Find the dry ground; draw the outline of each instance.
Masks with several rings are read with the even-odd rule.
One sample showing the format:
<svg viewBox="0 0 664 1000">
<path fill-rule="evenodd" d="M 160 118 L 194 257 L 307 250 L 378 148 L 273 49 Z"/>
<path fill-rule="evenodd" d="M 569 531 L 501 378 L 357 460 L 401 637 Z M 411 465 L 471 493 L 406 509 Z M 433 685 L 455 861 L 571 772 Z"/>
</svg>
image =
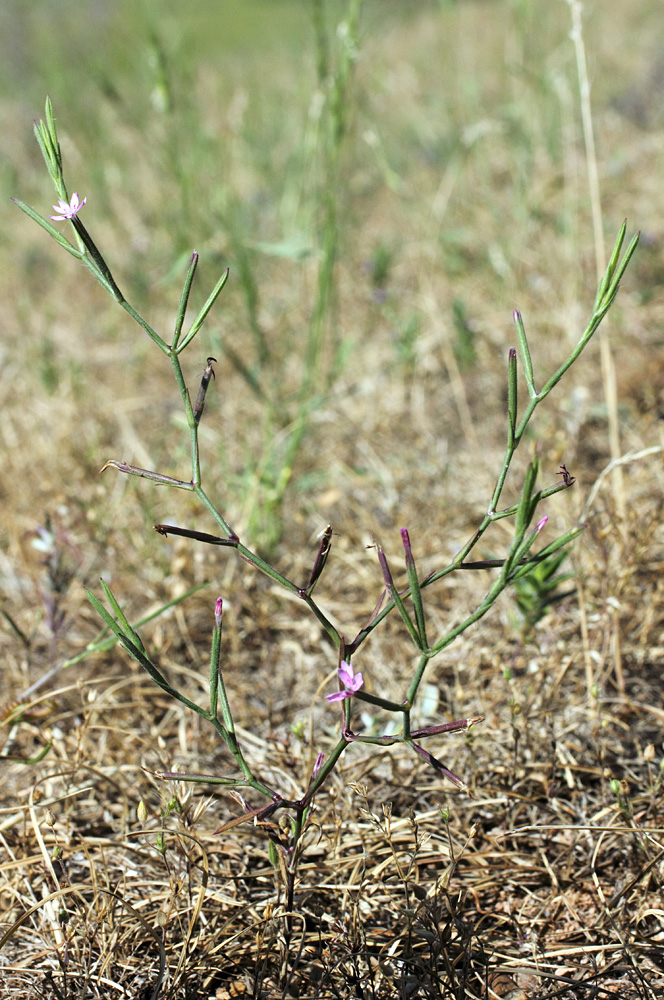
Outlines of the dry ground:
<svg viewBox="0 0 664 1000">
<path fill-rule="evenodd" d="M 143 635 L 165 672 L 201 700 L 215 596 L 226 598 L 223 663 L 241 737 L 253 764 L 292 796 L 315 759 L 335 738 L 336 714 L 324 701 L 337 656 L 301 607 L 229 552 L 158 537 L 151 525 L 170 520 L 212 529 L 190 500 L 98 468 L 111 456 L 170 474 L 185 474 L 188 454 L 168 366 L 84 273 L 23 218 L 9 217 L 12 253 L 3 250 L 0 570 L 3 756 L 25 758 L 52 744 L 39 764 L 4 763 L 0 819 L 1 996 L 40 998 L 256 997 L 649 998 L 664 996 L 664 797 L 662 419 L 664 412 L 664 213 L 661 200 L 663 124 L 653 93 L 658 70 L 653 5 L 643 2 L 606 25 L 595 11 L 591 34 L 596 129 L 607 243 L 625 216 L 643 240 L 606 327 L 618 374 L 622 484 L 603 472 L 611 460 L 598 347 L 593 343 L 539 413 L 511 487 L 535 446 L 547 486 L 563 461 L 578 483 L 548 505 L 550 538 L 580 519 L 589 526 L 572 551 L 574 588 L 525 635 L 510 596 L 430 666 L 430 722 L 483 714 L 483 725 L 431 747 L 473 790 L 470 798 L 397 749 L 372 755 L 355 745 L 317 801 L 299 874 L 292 937 L 286 941 L 283 891 L 258 832 L 248 824 L 214 835 L 241 807 L 210 787 L 158 782 L 156 768 L 226 772 L 227 756 L 200 723 L 162 694 L 117 648 L 68 664 L 100 630 L 83 590 L 104 575 L 134 620 L 199 583 L 208 586 L 145 628 Z M 305 581 L 324 524 L 335 528 L 333 552 L 317 592 L 326 613 L 351 636 L 372 612 L 383 583 L 369 540 L 373 531 L 397 566 L 400 527 L 408 525 L 421 572 L 444 566 L 474 529 L 486 506 L 504 448 L 505 367 L 513 307 L 523 310 L 537 372 L 552 372 L 586 324 L 594 296 L 594 268 L 583 151 L 564 3 L 528 53 L 517 4 L 473 3 L 423 7 L 420 17 L 366 38 L 357 70 L 356 111 L 350 134 L 335 329 L 351 355 L 340 378 L 323 397 L 296 463 L 273 561 L 283 574 Z M 88 168 L 86 223 L 155 327 L 168 331 L 180 289 L 170 267 L 169 230 L 153 223 L 173 181 L 135 157 L 137 199 L 124 199 L 111 170 L 103 182 L 119 217 L 94 215 L 94 172 Z M 243 534 L 264 442 L 262 406 L 230 363 L 221 360 L 201 432 L 207 486 L 232 524 Z M 307 322 L 317 264 L 259 257 L 260 323 L 273 342 L 285 400 L 296 382 L 298 332 Z M 393 616 L 357 657 L 370 689 L 396 697 L 413 670 L 412 650 Z M 4 99 L 1 123 L 25 158 L 11 192 L 48 210 L 51 193 L 32 149 L 22 101 Z M 451 577 L 425 593 L 432 631 L 441 632 L 487 590 L 485 573 Z M 210 340 L 189 353 L 188 377 L 194 386 L 218 330 L 244 350 L 246 315 L 234 271 L 216 309 Z M 200 303 L 226 258 L 223 238 L 201 245 L 193 221 L 187 238 L 202 250 Z M 231 143 L 237 173 L 249 140 L 223 102 L 203 106 Z M 99 110 L 117 130 L 118 158 L 138 149 L 138 132 L 99 96 Z M 278 211 L 255 168 L 241 183 L 264 199 L 263 238 L 276 239 Z M 85 142 L 67 139 L 67 108 L 57 109 L 69 171 L 85 170 Z M 465 369 L 453 352 L 461 303 L 477 356 Z M 435 59 L 444 45 L 456 52 L 447 93 L 441 93 Z M 377 248 L 387 248 L 394 264 L 378 288 L 372 280 Z M 48 521 L 53 539 L 50 560 L 34 544 Z M 507 536 L 500 523 L 486 540 L 500 556 Z M 275 87 L 288 88 L 288 69 L 275 63 Z M 202 68 L 196 83 L 203 95 L 215 78 Z M 234 114 L 242 116 L 242 85 L 235 83 Z"/>
</svg>

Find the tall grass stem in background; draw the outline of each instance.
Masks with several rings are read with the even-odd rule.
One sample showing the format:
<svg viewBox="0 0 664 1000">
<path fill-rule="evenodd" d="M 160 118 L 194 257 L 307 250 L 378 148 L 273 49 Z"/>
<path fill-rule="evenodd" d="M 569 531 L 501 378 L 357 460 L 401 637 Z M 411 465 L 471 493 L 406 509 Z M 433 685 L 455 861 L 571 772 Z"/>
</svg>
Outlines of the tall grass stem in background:
<svg viewBox="0 0 664 1000">
<path fill-rule="evenodd" d="M 574 47 L 579 85 L 580 103 L 585 150 L 587 175 L 592 214 L 597 282 L 600 282 L 606 267 L 606 255 L 599 175 L 596 154 L 590 94 L 590 86 L 583 35 L 583 5 L 581 0 L 568 0 L 572 21 L 571 37 Z M 607 329 L 600 337 L 600 354 L 609 432 L 610 458 L 614 461 L 621 455 L 615 366 Z M 617 511 L 622 520 L 625 515 L 625 494 L 621 465 L 616 465 L 613 474 L 614 489 Z"/>
<path fill-rule="evenodd" d="M 597 163 L 590 95 L 590 86 L 583 34 L 583 5 L 581 0 L 567 0 L 572 20 L 571 38 L 574 45 L 577 69 L 588 182 L 592 213 L 597 279 L 599 283 L 605 268 L 606 257 L 599 174 Z M 609 446 L 612 464 L 613 493 L 616 504 L 616 511 L 621 522 L 625 520 L 626 506 L 622 466 L 618 461 L 621 455 L 617 389 L 615 365 L 609 337 L 609 330 L 605 329 L 600 337 L 600 354 L 608 427 Z M 611 644 L 614 670 L 618 689 L 624 695 L 625 685 L 622 664 L 620 628 L 618 609 L 614 609 L 612 617 L 612 629 L 613 635 Z M 589 679 L 588 698 L 593 703 L 595 686 L 589 646 L 584 639 L 584 657 L 586 665 L 586 674 Z M 583 615 L 585 611 L 585 603 L 582 598 L 580 605 Z M 583 581 L 579 579 L 579 589 L 583 589 Z M 587 636 L 587 628 L 583 629 L 583 635 Z"/>
<path fill-rule="evenodd" d="M 337 41 L 336 60 L 332 62 L 333 47 L 322 4 L 316 2 L 313 8 L 317 55 L 318 84 L 321 106 L 318 128 L 319 133 L 318 152 L 321 161 L 314 218 L 320 229 L 315 297 L 312 308 L 303 360 L 301 381 L 297 395 L 297 411 L 288 434 L 287 444 L 272 485 L 268 509 L 272 523 L 268 523 L 267 551 L 271 552 L 281 535 L 281 509 L 286 490 L 293 474 L 293 466 L 308 428 L 312 411 L 319 402 L 324 391 L 329 390 L 341 373 L 340 345 L 331 337 L 332 327 L 331 316 L 334 306 L 336 282 L 335 278 L 339 244 L 339 217 L 342 194 L 341 173 L 342 152 L 353 105 L 351 90 L 354 66 L 358 55 L 360 22 L 364 0 L 349 0 L 345 17 L 337 26 L 334 35 Z M 322 376 L 321 365 L 326 349 L 330 356 L 326 378 Z"/>
<path fill-rule="evenodd" d="M 547 499 L 574 486 L 574 476 L 562 465 L 556 483 L 538 485 L 539 464 L 535 457 L 529 462 L 521 480 L 511 485 L 519 500 L 501 507 L 502 497 L 513 459 L 524 438 L 534 412 L 575 363 L 615 301 L 622 277 L 639 240 L 635 236 L 623 252 L 627 225 L 622 226 L 599 286 L 589 323 L 567 358 L 548 377 L 537 372 L 520 312 L 513 314 L 518 348 L 510 347 L 507 359 L 507 421 L 505 454 L 485 512 L 474 532 L 448 565 L 420 577 L 417 568 L 412 531 L 401 529 L 408 586 L 400 591 L 382 545 L 375 543 L 382 592 L 372 616 L 349 642 L 312 596 L 329 561 L 332 539 L 331 525 L 325 528 L 307 582 L 292 580 L 244 542 L 206 490 L 200 461 L 198 437 L 207 394 L 214 383 L 214 358 L 208 357 L 194 401 L 184 377 L 180 358 L 196 339 L 228 279 L 228 270 L 222 274 L 189 329 L 185 331 L 185 317 L 196 274 L 198 254 L 194 251 L 187 267 L 170 343 L 149 325 L 122 295 L 102 254 L 77 216 L 82 202 L 68 198 L 51 102 L 46 100 L 46 121 L 35 126 L 42 153 L 61 203 L 59 214 L 73 227 L 77 245 L 70 244 L 47 220 L 21 201 L 17 205 L 90 270 L 117 303 L 134 319 L 171 365 L 186 420 L 191 454 L 191 478 L 177 478 L 110 458 L 103 467 L 192 494 L 215 523 L 218 535 L 163 523 L 155 526 L 162 535 L 177 535 L 204 544 L 218 545 L 271 579 L 280 588 L 299 600 L 337 652 L 338 691 L 328 694 L 328 701 L 340 705 L 337 739 L 327 750 L 311 745 L 317 761 L 303 780 L 300 795 L 288 798 L 278 786 L 257 773 L 241 744 L 225 686 L 222 641 L 223 598 L 219 596 L 210 614 L 211 642 L 208 703 L 203 707 L 169 681 L 137 629 L 128 620 L 116 595 L 102 582 L 103 599 L 88 591 L 90 602 L 114 637 L 160 689 L 191 711 L 214 730 L 229 753 L 229 774 L 191 773 L 162 770 L 155 772 L 162 779 L 215 785 L 252 792 L 260 804 L 254 806 L 243 799 L 243 812 L 218 831 L 251 820 L 267 835 L 270 857 L 286 888 L 286 927 L 290 935 L 297 869 L 305 844 L 303 837 L 317 792 L 328 780 L 342 755 L 354 742 L 378 748 L 402 744 L 459 789 L 470 792 L 469 784 L 420 745 L 423 741 L 445 734 L 466 732 L 483 719 L 479 716 L 414 729 L 412 716 L 429 663 L 491 609 L 503 591 L 546 562 L 578 536 L 584 526 L 573 527 L 537 550 L 548 519 L 540 509 Z M 413 645 L 412 677 L 402 692 L 371 693 L 371 673 L 355 671 L 355 657 L 374 630 L 395 610 Z M 485 596 L 439 635 L 433 634 L 436 619 L 427 620 L 426 590 L 454 572 L 496 571 Z M 501 559 L 472 559 L 470 555 L 493 524 L 497 521 L 511 521 L 511 538 Z M 357 703 L 377 709 L 396 721 L 381 735 L 354 730 Z M 527 392 L 525 404 L 520 410 L 518 394 L 518 352 L 521 358 Z M 308 359 L 311 374 L 320 364 L 319 345 Z M 93 216 L 94 196 L 89 194 L 86 212 Z M 304 350 L 312 351 L 311 339 Z"/>
<path fill-rule="evenodd" d="M 296 225 L 298 235 L 294 242 L 258 245 L 266 252 L 291 257 L 302 253 L 302 233 L 314 263 L 313 293 L 306 322 L 306 346 L 302 353 L 297 385 L 287 398 L 284 393 L 282 377 L 275 377 L 274 349 L 261 326 L 259 315 L 259 285 L 255 270 L 255 261 L 242 228 L 243 209 L 228 195 L 222 217 L 230 240 L 237 276 L 244 297 L 252 343 L 250 351 L 239 351 L 222 339 L 223 352 L 260 401 L 263 409 L 263 452 L 245 489 L 243 519 L 259 550 L 269 559 L 282 537 L 284 499 L 314 411 L 342 373 L 344 353 L 335 335 L 332 319 L 336 301 L 336 278 L 341 219 L 345 197 L 343 153 L 355 104 L 353 86 L 354 68 L 359 54 L 361 15 L 365 0 L 348 0 L 340 23 L 331 23 L 323 4 L 318 0 L 311 5 L 315 46 L 316 80 L 309 106 L 308 138 L 286 183 L 294 186 L 293 200 L 300 208 L 289 222 Z M 310 193 L 302 207 L 303 187 Z"/>
</svg>

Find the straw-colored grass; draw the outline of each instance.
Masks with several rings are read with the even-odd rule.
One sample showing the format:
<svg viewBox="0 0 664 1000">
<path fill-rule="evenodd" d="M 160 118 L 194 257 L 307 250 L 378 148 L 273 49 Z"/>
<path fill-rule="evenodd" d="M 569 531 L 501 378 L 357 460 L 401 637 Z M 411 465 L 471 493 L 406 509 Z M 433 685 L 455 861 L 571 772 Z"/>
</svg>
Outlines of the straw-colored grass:
<svg viewBox="0 0 664 1000">
<path fill-rule="evenodd" d="M 662 117 L 651 82 L 661 67 L 658 3 L 640 0 L 604 15 L 600 5 L 586 14 L 595 131 L 607 246 L 625 216 L 643 240 L 604 328 L 616 362 L 625 508 L 621 517 L 613 488 L 598 344 L 592 344 L 534 420 L 543 482 L 551 485 L 563 461 L 578 483 L 548 503 L 550 538 L 580 520 L 589 526 L 572 550 L 573 589 L 525 635 L 511 596 L 429 666 L 430 723 L 483 714 L 484 724 L 430 748 L 472 787 L 468 798 L 404 752 L 353 746 L 317 800 L 300 869 L 292 937 L 285 932 L 283 887 L 268 860 L 265 839 L 250 823 L 214 834 L 243 807 L 214 788 L 157 781 L 155 769 L 228 772 L 228 756 L 199 722 L 158 690 L 118 648 L 68 664 L 100 630 L 83 590 L 104 575 L 134 621 L 199 583 L 208 586 L 142 630 L 162 669 L 202 702 L 215 596 L 225 596 L 223 667 L 241 738 L 255 769 L 295 796 L 317 755 L 335 739 L 336 715 L 323 699 L 333 680 L 337 656 L 303 608 L 227 551 L 158 536 L 151 525 L 171 520 L 212 531 L 190 499 L 99 468 L 112 457 L 172 475 L 188 475 L 186 441 L 168 364 L 83 270 L 17 212 L 4 214 L 0 362 L 2 755 L 27 759 L 52 744 L 39 764 L 3 763 L 0 829 L 0 994 L 9 998 L 403 998 L 658 998 L 664 989 L 664 789 L 662 439 L 663 406 Z M 349 637 L 366 621 L 384 586 L 370 536 L 399 564 L 399 527 L 408 526 L 421 574 L 448 563 L 483 515 L 504 450 L 507 349 L 515 341 L 511 310 L 522 310 L 537 372 L 552 372 L 579 336 L 593 307 L 595 261 L 568 5 L 496 2 L 423 4 L 407 16 L 368 5 L 342 157 L 340 251 L 327 366 L 341 344 L 349 358 L 310 421 L 281 510 L 273 561 L 287 576 L 307 581 L 321 528 L 334 525 L 333 551 L 317 592 L 325 611 Z M 195 58 L 197 21 L 186 22 L 189 49 L 179 52 L 175 12 L 157 25 L 175 92 L 170 112 L 148 111 L 150 33 L 140 18 L 129 37 L 111 17 L 108 44 L 76 119 L 77 72 L 62 28 L 60 56 L 48 51 L 30 19 L 30 39 L 62 94 L 52 91 L 70 186 L 89 198 L 84 217 L 123 288 L 158 330 L 171 330 L 187 252 L 201 252 L 199 305 L 228 262 L 232 273 L 200 345 L 184 358 L 192 387 L 222 339 L 250 363 L 254 358 L 236 240 L 244 240 L 258 288 L 257 320 L 273 348 L 273 368 L 263 376 L 279 387 L 290 415 L 315 291 L 317 256 L 263 254 L 257 245 L 317 245 L 315 137 L 310 113 L 316 82 L 313 52 L 266 44 L 214 61 L 210 38 Z M 220 358 L 200 432 L 206 486 L 231 524 L 244 533 L 261 486 L 255 473 L 288 428 L 271 416 L 227 358 Z M 2 189 L 47 212 L 53 199 L 28 126 L 41 111 L 45 81 L 36 74 L 2 95 L 0 117 L 11 151 Z M 412 649 L 397 618 L 390 617 L 357 657 L 370 689 L 395 697 L 413 673 Z M 424 593 L 432 631 L 440 631 L 487 590 L 488 572 L 452 576 Z M 57 544 L 49 567 L 33 543 L 48 520 Z M 507 536 L 499 521 L 481 555 L 498 556 Z M 462 355 L 463 332 L 472 339 L 474 358 Z"/>
</svg>

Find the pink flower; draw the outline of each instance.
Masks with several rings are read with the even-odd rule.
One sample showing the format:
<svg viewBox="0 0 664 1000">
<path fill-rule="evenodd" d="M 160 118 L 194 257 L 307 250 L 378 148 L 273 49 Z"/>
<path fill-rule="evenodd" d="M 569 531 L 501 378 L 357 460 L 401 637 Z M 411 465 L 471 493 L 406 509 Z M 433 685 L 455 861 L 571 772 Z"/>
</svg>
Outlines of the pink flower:
<svg viewBox="0 0 664 1000">
<path fill-rule="evenodd" d="M 215 626 L 220 627 L 222 623 L 223 601 L 221 597 L 216 598 L 215 611 Z"/>
<path fill-rule="evenodd" d="M 74 218 L 86 203 L 87 197 L 80 201 L 77 193 L 73 192 L 70 203 L 60 199 L 59 204 L 52 207 L 61 214 L 49 216 L 54 221 L 63 221 Z"/>
<path fill-rule="evenodd" d="M 338 672 L 338 676 L 343 686 L 341 690 L 325 697 L 328 702 L 335 702 L 350 698 L 359 691 L 363 684 L 363 677 L 362 673 L 354 674 L 352 665 L 344 660 L 342 660 Z"/>
</svg>

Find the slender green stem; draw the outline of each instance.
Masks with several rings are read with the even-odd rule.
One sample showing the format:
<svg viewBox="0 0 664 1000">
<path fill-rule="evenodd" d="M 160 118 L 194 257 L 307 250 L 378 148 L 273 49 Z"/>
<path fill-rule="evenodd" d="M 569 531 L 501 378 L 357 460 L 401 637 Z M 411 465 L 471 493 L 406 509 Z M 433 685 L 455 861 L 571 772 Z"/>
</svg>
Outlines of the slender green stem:
<svg viewBox="0 0 664 1000">
<path fill-rule="evenodd" d="M 363 690 L 359 690 L 355 696 L 355 698 L 386 710 L 390 712 L 402 712 L 406 711 L 408 707 L 402 703 L 398 703 L 382 697 L 370 694 Z M 344 706 L 350 708 L 350 701 L 347 701 Z"/>
<path fill-rule="evenodd" d="M 334 625 L 329 620 L 314 601 L 310 595 L 306 593 L 301 593 L 300 596 L 304 602 L 321 624 L 327 634 L 332 640 L 338 649 L 341 643 L 341 638 L 340 634 Z"/>
<path fill-rule="evenodd" d="M 574 483 L 561 481 L 553 486 L 539 492 L 540 501 L 548 498 L 569 488 Z M 488 520 L 492 522 L 514 515 L 518 509 L 518 503 L 508 508 L 493 513 Z"/>
<path fill-rule="evenodd" d="M 198 426 L 195 421 L 189 426 L 192 464 L 192 484 L 195 490 L 200 487 L 201 483 L 200 456 L 200 452 L 198 438 Z M 187 392 L 187 414 L 192 413 L 193 420 L 193 414 L 189 395 Z"/>
<path fill-rule="evenodd" d="M 217 693 L 221 707 L 222 715 L 226 729 L 230 734 L 234 734 L 234 724 L 226 692 L 222 671 L 218 667 L 218 680 Z"/>
<path fill-rule="evenodd" d="M 405 738 L 403 734 L 393 735 L 389 739 L 383 736 L 378 737 L 374 736 L 367 736 L 353 733 L 351 742 L 356 743 L 368 744 L 368 745 L 385 747 L 394 745 L 405 742 Z"/>
<path fill-rule="evenodd" d="M 300 806 L 296 811 L 292 822 L 291 835 L 291 840 L 293 848 L 293 856 L 291 862 L 291 872 L 293 865 L 297 863 L 297 849 L 304 825 L 307 811 L 306 807 Z M 292 910 L 292 901 L 288 909 Z"/>
<path fill-rule="evenodd" d="M 163 353 L 168 354 L 169 350 L 168 346 L 165 342 L 156 332 L 130 304 L 122 297 L 119 302 L 123 309 L 135 320 L 137 324 L 143 328 L 150 338 L 160 349 Z"/>
<path fill-rule="evenodd" d="M 349 745 L 349 741 L 342 737 L 336 745 L 327 759 L 322 765 L 318 773 L 312 781 L 300 802 L 305 806 L 311 802 L 319 788 L 323 785 L 334 768 L 337 762 Z"/>
<path fill-rule="evenodd" d="M 125 303 L 124 297 L 114 280 L 108 265 L 80 219 L 76 216 L 71 219 L 72 224 L 76 232 L 81 248 L 85 248 L 94 265 L 91 269 L 96 272 L 98 277 L 103 278 L 103 282 L 117 302 L 121 304 Z"/>
<path fill-rule="evenodd" d="M 193 484 L 193 492 L 195 493 L 212 516 L 219 527 L 229 539 L 237 539 L 237 536 L 230 526 L 209 499 L 200 484 Z M 238 543 L 238 549 L 240 548 Z"/>
<path fill-rule="evenodd" d="M 180 361 L 177 354 L 170 348 L 169 355 L 179 393 L 185 409 L 188 421 L 193 422 L 193 411 L 190 403 L 189 396 Z M 187 412 L 187 402 L 192 413 Z"/>
<path fill-rule="evenodd" d="M 423 676 L 426 668 L 431 657 L 430 653 L 424 653 L 420 658 L 414 677 L 408 689 L 406 697 L 406 701 L 409 706 L 413 704 Z"/>
<path fill-rule="evenodd" d="M 453 641 L 473 624 L 480 619 L 490 610 L 503 587 L 504 586 L 497 587 L 494 585 L 474 612 L 458 625 L 450 630 L 445 636 L 431 647 L 430 654 L 431 658 L 450 645 Z"/>
<path fill-rule="evenodd" d="M 175 378 L 184 408 L 190 435 L 192 474 L 191 483 L 194 488 L 200 486 L 201 480 L 198 438 L 198 423 L 195 418 L 190 396 L 184 377 L 178 353 L 173 349 L 169 349 L 168 352 Z"/>
<path fill-rule="evenodd" d="M 209 720 L 219 735 L 224 741 L 235 759 L 238 766 L 249 783 L 251 787 L 270 798 L 274 796 L 273 790 L 256 779 L 250 767 L 246 761 L 237 741 L 235 733 L 226 729 L 219 720 L 216 718 Z"/>
</svg>

